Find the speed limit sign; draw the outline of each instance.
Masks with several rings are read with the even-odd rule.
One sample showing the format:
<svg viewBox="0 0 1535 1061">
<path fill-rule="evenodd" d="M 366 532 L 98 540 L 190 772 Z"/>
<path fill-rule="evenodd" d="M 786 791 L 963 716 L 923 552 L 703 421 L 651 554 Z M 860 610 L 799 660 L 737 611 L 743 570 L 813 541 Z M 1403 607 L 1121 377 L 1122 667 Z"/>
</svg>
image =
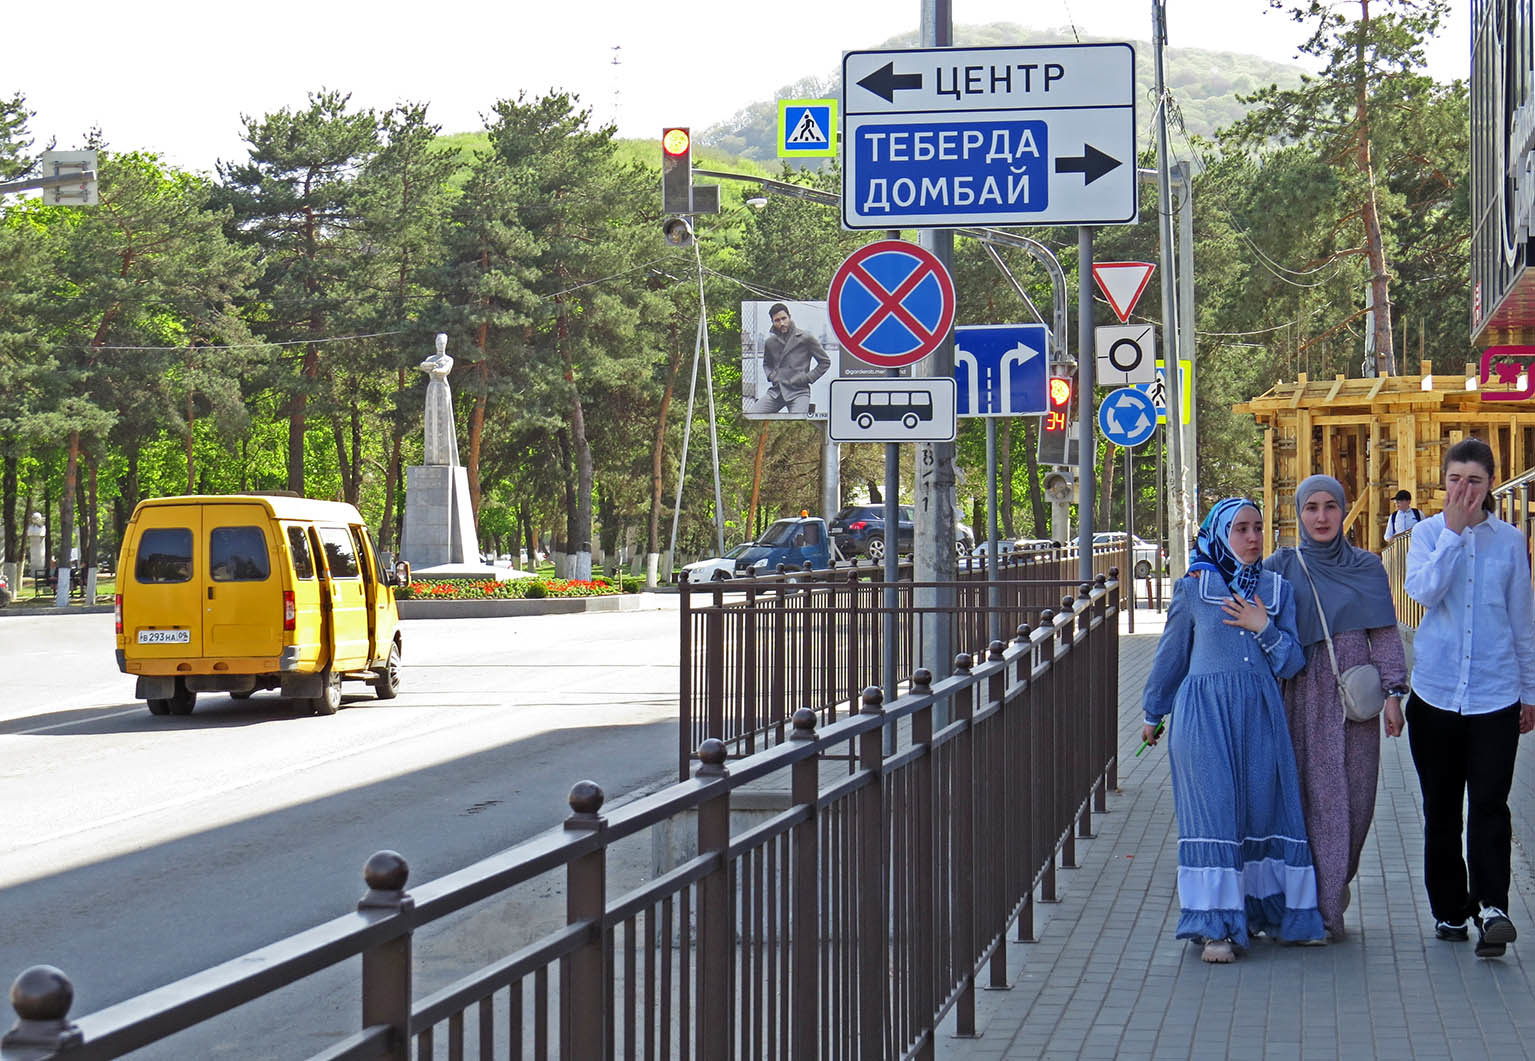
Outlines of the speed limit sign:
<svg viewBox="0 0 1535 1061">
<path fill-rule="evenodd" d="M 1153 325 L 1100 326 L 1095 329 L 1096 381 L 1099 386 L 1116 388 L 1141 383 L 1152 383 L 1155 378 L 1156 344 L 1155 329 Z"/>
</svg>

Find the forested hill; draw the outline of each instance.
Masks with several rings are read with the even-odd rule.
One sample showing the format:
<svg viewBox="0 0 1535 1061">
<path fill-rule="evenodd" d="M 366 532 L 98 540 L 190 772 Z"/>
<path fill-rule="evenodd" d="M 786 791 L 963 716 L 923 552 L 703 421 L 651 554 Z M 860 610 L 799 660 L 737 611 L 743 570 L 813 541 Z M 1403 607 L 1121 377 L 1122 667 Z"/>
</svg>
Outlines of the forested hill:
<svg viewBox="0 0 1535 1061">
<path fill-rule="evenodd" d="M 1288 88 L 1300 83 L 1301 68 L 1234 52 L 1168 47 L 1165 57 L 1167 81 L 1189 134 L 1207 137 L 1240 117 L 1244 110 L 1237 97 L 1274 83 Z M 704 144 L 748 159 L 775 160 L 776 99 L 751 103 L 729 120 L 708 128 L 699 139 Z M 1004 45 L 1089 42 L 1103 39 L 1076 35 L 1069 30 L 1033 30 L 1011 23 L 994 23 L 989 25 L 956 27 L 955 38 L 958 46 L 989 47 Z M 1143 148 L 1149 141 L 1154 76 L 1152 47 L 1147 41 L 1135 41 L 1136 61 L 1138 141 Z M 836 71 L 824 76 L 811 75 L 782 89 L 778 98 L 828 98 L 840 96 L 840 75 Z M 886 49 L 918 47 L 916 32 L 892 38 L 878 47 Z"/>
</svg>

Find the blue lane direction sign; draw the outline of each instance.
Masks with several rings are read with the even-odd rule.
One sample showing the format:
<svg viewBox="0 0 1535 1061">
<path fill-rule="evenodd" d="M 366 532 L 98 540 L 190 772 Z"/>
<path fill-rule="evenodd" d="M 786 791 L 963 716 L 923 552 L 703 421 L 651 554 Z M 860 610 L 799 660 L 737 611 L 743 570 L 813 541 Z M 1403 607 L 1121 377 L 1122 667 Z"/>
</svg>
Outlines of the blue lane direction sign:
<svg viewBox="0 0 1535 1061">
<path fill-rule="evenodd" d="M 884 368 L 901 368 L 921 360 L 939 346 L 952 327 L 955 308 L 955 291 L 951 276 L 940 260 L 919 245 L 900 240 L 881 240 L 858 249 L 839 266 L 833 277 L 828 294 L 828 314 L 833 329 L 846 352 L 863 361 Z"/>
<path fill-rule="evenodd" d="M 1043 324 L 998 324 L 955 327 L 955 380 L 958 387 L 958 415 L 962 417 L 1008 417 L 1022 415 L 1042 415 L 1048 411 L 1048 330 Z"/>
<path fill-rule="evenodd" d="M 1137 220 L 1134 53 L 1129 43 L 847 52 L 843 62 L 843 223 L 847 229 L 981 225 L 1093 225 L 1130 223 Z"/>
<path fill-rule="evenodd" d="M 1151 437 L 1157 427 L 1157 416 L 1155 407 L 1146 393 L 1133 387 L 1124 387 L 1109 393 L 1100 406 L 1098 419 L 1101 433 L 1110 442 L 1125 449 L 1139 446 Z"/>
<path fill-rule="evenodd" d="M 867 442 L 904 443 L 953 441 L 957 434 L 954 380 L 945 378 L 920 377 L 875 379 L 836 379 L 830 385 L 828 432 L 831 441 L 852 443 Z"/>
</svg>

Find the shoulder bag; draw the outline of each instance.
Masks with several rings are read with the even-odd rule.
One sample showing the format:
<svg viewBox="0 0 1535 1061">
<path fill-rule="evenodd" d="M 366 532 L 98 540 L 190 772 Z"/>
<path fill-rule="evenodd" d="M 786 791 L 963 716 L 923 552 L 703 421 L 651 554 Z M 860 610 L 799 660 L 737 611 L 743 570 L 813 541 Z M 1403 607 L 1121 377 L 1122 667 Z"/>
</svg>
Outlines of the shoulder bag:
<svg viewBox="0 0 1535 1061">
<path fill-rule="evenodd" d="M 1377 718 L 1383 709 L 1385 697 L 1378 668 L 1372 664 L 1362 664 L 1351 667 L 1340 673 L 1332 639 L 1320 597 L 1312 580 L 1301 550 L 1297 548 L 1296 552 L 1313 594 L 1328 650 L 1344 715 L 1349 721 L 1368 722 Z"/>
</svg>

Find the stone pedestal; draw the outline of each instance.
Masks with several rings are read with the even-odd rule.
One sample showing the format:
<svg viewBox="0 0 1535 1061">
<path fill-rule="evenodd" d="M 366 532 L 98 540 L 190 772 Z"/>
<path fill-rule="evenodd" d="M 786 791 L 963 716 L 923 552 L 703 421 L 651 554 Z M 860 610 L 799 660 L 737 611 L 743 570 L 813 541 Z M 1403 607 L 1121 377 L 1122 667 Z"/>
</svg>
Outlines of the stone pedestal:
<svg viewBox="0 0 1535 1061">
<path fill-rule="evenodd" d="M 481 566 L 465 467 L 449 465 L 428 465 L 407 467 L 405 514 L 401 545 L 401 557 L 415 570 L 453 565 Z"/>
</svg>

